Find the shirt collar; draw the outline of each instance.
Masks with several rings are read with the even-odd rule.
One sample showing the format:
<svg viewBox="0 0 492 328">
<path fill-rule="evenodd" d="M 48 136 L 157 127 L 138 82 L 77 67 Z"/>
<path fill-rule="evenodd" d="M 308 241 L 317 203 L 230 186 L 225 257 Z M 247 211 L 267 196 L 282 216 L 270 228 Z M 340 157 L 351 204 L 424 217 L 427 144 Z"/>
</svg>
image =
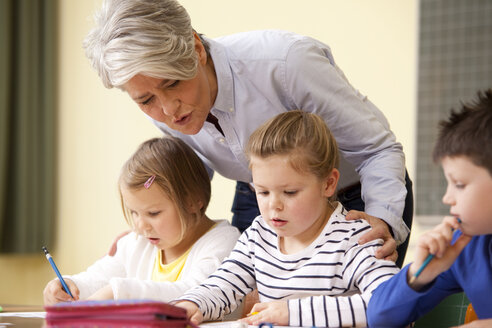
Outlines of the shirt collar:
<svg viewBox="0 0 492 328">
<path fill-rule="evenodd" d="M 228 112 L 234 108 L 233 83 L 233 79 L 228 57 L 226 53 L 226 48 L 221 44 L 211 39 L 204 37 L 204 38 L 208 43 L 210 47 L 210 55 L 213 61 L 217 80 L 217 86 L 218 90 L 216 99 L 213 107 L 221 111 Z"/>
</svg>

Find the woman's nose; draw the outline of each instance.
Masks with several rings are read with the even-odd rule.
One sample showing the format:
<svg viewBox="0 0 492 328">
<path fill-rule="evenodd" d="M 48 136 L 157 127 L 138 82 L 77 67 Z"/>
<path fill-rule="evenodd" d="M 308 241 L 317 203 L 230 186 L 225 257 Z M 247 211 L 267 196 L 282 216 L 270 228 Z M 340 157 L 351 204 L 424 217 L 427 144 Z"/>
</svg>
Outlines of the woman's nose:
<svg viewBox="0 0 492 328">
<path fill-rule="evenodd" d="M 166 116 L 174 116 L 178 111 L 180 106 L 180 102 L 179 99 L 175 98 L 171 98 L 162 96 L 163 97 L 159 97 L 160 102 L 162 111 Z"/>
</svg>

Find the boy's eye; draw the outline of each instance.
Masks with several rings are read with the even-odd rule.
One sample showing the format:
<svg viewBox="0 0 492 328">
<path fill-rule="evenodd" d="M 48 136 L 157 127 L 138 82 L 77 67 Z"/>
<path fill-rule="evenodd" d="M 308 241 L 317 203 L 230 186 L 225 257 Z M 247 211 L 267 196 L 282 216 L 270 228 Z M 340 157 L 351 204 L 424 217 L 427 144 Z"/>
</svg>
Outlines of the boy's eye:
<svg viewBox="0 0 492 328">
<path fill-rule="evenodd" d="M 290 191 L 284 191 L 285 194 L 290 195 L 295 195 L 297 192 L 297 190 L 292 190 Z"/>
<path fill-rule="evenodd" d="M 267 195 L 270 193 L 267 191 L 257 191 L 257 194 L 262 195 Z"/>
<path fill-rule="evenodd" d="M 457 189 L 461 189 L 465 188 L 466 185 L 461 183 L 456 183 L 455 186 Z"/>
</svg>

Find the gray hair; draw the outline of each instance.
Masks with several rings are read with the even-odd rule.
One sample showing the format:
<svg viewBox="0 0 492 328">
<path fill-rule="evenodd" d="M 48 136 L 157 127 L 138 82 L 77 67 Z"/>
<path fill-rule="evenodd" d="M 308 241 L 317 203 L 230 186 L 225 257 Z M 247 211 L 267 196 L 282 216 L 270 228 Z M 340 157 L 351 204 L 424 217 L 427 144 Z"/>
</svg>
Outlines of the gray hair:
<svg viewBox="0 0 492 328">
<path fill-rule="evenodd" d="M 175 0 L 104 0 L 101 10 L 94 15 L 96 26 L 89 33 L 83 43 L 86 55 L 89 59 L 93 67 L 98 73 L 105 87 L 121 87 L 137 74 L 142 74 L 150 77 L 183 80 L 191 79 L 196 75 L 198 58 L 195 48 L 194 32 L 189 15 L 183 7 Z"/>
</svg>

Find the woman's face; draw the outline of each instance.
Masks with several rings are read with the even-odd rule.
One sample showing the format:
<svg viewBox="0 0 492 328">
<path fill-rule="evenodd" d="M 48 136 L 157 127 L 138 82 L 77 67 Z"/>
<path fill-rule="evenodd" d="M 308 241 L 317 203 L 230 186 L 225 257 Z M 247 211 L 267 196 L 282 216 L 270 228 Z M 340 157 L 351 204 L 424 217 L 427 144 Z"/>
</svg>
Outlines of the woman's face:
<svg viewBox="0 0 492 328">
<path fill-rule="evenodd" d="M 172 129 L 188 135 L 194 135 L 200 131 L 215 101 L 217 94 L 217 82 L 215 73 L 212 62 L 207 62 L 207 57 L 206 52 L 202 44 L 196 36 L 195 49 L 197 51 L 199 63 L 196 76 L 189 80 L 173 80 L 154 78 L 139 74 L 135 76 L 124 85 L 124 89 L 139 106 L 142 111 L 157 121 L 165 123 L 168 127 Z"/>
</svg>

